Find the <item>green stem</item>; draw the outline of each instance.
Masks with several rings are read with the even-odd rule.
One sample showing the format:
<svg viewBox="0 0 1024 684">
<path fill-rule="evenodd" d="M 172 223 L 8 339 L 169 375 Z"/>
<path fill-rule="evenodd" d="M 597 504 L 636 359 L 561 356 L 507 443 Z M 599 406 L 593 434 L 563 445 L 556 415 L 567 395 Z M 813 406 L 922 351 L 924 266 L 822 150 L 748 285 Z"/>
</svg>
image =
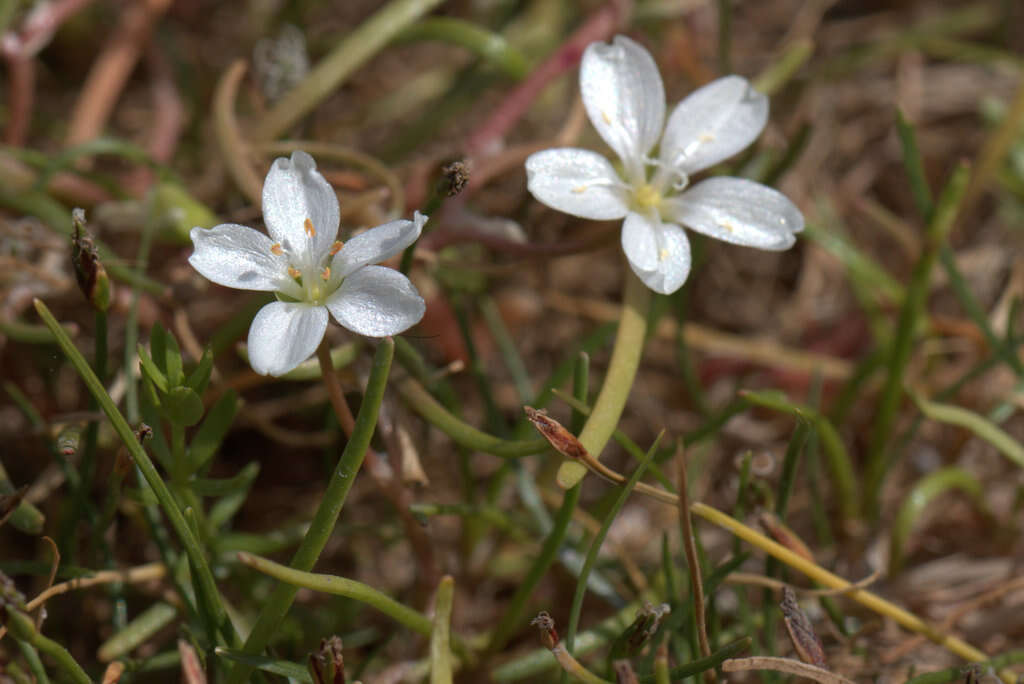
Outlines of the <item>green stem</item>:
<svg viewBox="0 0 1024 684">
<path fill-rule="evenodd" d="M 579 440 L 583 446 L 594 458 L 598 458 L 616 428 L 624 408 L 641 359 L 646 331 L 646 321 L 651 299 L 651 291 L 627 268 L 624 299 L 620 321 L 609 367 L 591 413 L 579 436 Z M 580 482 L 588 469 L 576 461 L 564 461 L 557 472 L 557 481 L 562 488 L 567 489 Z"/>
<path fill-rule="evenodd" d="M 14 608 L 2 609 L 4 623 L 13 637 L 20 641 L 26 642 L 39 651 L 51 657 L 65 673 L 68 679 L 78 684 L 91 684 L 91 680 L 82 668 L 62 645 L 42 635 L 36 628 L 32 620 L 29 616 Z"/>
<path fill-rule="evenodd" d="M 17 641 L 18 646 L 21 651 L 31 673 L 35 680 L 25 674 L 23 679 L 15 679 L 20 684 L 50 684 L 50 679 L 46 673 L 38 652 L 30 643 L 23 641 Z M 6 664 L 7 670 L 6 674 L 16 675 L 20 670 L 14 672 L 13 667 L 16 663 L 9 662 Z"/>
<path fill-rule="evenodd" d="M 241 563 L 273 578 L 296 590 L 303 588 L 322 593 L 347 597 L 370 606 L 408 629 L 428 637 L 432 630 L 431 620 L 423 614 L 400 603 L 386 594 L 366 584 L 340 576 L 314 573 L 295 569 L 246 552 L 240 552 L 237 557 Z"/>
<path fill-rule="evenodd" d="M 398 384 L 399 393 L 409 406 L 423 418 L 449 436 L 459 445 L 475 450 L 506 458 L 518 458 L 541 453 L 549 448 L 548 442 L 541 438 L 529 440 L 506 440 L 486 433 L 464 422 L 450 412 L 427 391 L 422 384 L 411 378 L 407 378 Z"/>
<path fill-rule="evenodd" d="M 465 48 L 496 66 L 506 75 L 517 80 L 526 76 L 529 68 L 525 56 L 515 48 L 501 35 L 487 30 L 469 21 L 451 17 L 433 17 L 422 20 L 400 32 L 395 39 L 400 42 L 409 42 L 421 40 L 436 40 L 450 43 Z"/>
<path fill-rule="evenodd" d="M 440 4 L 442 0 L 392 0 L 388 4 L 347 35 L 343 41 L 311 70 L 303 81 L 283 97 L 260 123 L 253 136 L 254 140 L 269 140 L 275 138 L 310 112 L 351 74 L 394 38 L 401 31 Z"/>
<path fill-rule="evenodd" d="M 192 533 L 168 488 L 130 427 L 81 353 L 61 328 L 46 305 L 36 298 L 34 305 L 40 317 L 54 335 L 59 345 L 79 374 L 92 395 L 98 403 L 155 495 L 160 505 L 179 538 L 189 559 L 196 571 L 194 579 L 197 591 L 207 602 L 206 610 L 216 621 L 220 632 L 230 645 L 237 641 L 237 637 L 224 609 L 212 573 L 198 541 Z M 216 640 L 215 635 L 210 635 L 211 639 Z"/>
<path fill-rule="evenodd" d="M 394 353 L 395 342 L 388 337 L 379 344 L 353 431 L 328 482 L 327 489 L 305 536 L 290 563 L 291 568 L 300 571 L 308 571 L 313 567 L 330 536 L 367 451 L 374 431 Z M 299 590 L 291 585 L 279 584 L 267 599 L 243 648 L 244 653 L 254 655 L 262 651 L 275 633 Z M 247 681 L 254 668 L 249 665 L 237 665 L 228 676 L 228 684 L 241 684 Z"/>
<path fill-rule="evenodd" d="M 451 641 L 451 618 L 454 595 L 454 579 L 450 576 L 444 576 L 441 581 L 437 591 L 435 602 L 435 614 L 431 632 L 430 651 L 430 658 L 431 684 L 452 684 L 453 676 Z"/>
</svg>

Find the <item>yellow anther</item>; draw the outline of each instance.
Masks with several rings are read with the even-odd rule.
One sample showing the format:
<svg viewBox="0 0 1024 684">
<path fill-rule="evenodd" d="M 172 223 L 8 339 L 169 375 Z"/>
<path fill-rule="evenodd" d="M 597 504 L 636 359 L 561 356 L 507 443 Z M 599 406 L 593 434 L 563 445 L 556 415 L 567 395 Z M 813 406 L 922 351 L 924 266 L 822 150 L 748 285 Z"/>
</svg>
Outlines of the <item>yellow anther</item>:
<svg viewBox="0 0 1024 684">
<path fill-rule="evenodd" d="M 719 224 L 720 226 L 730 233 L 735 233 L 735 226 L 729 221 L 720 221 Z"/>
<path fill-rule="evenodd" d="M 324 267 L 321 272 L 321 275 L 322 279 L 326 281 L 330 279 L 331 273 L 331 271 L 329 267 Z"/>
<path fill-rule="evenodd" d="M 711 133 L 704 132 L 699 137 L 699 142 L 706 143 L 711 142 L 715 140 L 715 136 Z"/>
<path fill-rule="evenodd" d="M 610 116 L 606 112 L 602 110 L 600 113 L 603 121 L 606 125 L 610 125 L 612 124 L 612 120 Z"/>
<path fill-rule="evenodd" d="M 295 268 L 290 266 L 287 271 L 288 275 L 293 278 L 298 278 L 301 276 L 301 272 Z"/>
<path fill-rule="evenodd" d="M 344 243 L 341 241 L 335 241 L 329 250 L 329 254 L 332 256 L 338 253 L 342 248 Z"/>
<path fill-rule="evenodd" d="M 636 205 L 640 210 L 655 208 L 659 206 L 662 200 L 662 196 L 660 192 L 652 186 L 648 184 L 644 184 L 634 189 L 633 198 Z"/>
<path fill-rule="evenodd" d="M 659 261 L 664 261 L 669 257 L 670 253 L 667 248 L 662 248 L 659 250 L 658 257 Z"/>
<path fill-rule="evenodd" d="M 304 228 L 307 235 L 311 237 L 316 236 L 316 231 L 310 218 L 307 217 L 304 222 Z"/>
<path fill-rule="evenodd" d="M 588 189 L 588 185 L 579 185 L 571 188 L 571 192 L 575 194 L 582 194 Z"/>
<path fill-rule="evenodd" d="M 274 254 L 279 256 L 283 254 L 283 249 L 281 243 L 276 243 L 271 246 L 270 251 Z"/>
</svg>

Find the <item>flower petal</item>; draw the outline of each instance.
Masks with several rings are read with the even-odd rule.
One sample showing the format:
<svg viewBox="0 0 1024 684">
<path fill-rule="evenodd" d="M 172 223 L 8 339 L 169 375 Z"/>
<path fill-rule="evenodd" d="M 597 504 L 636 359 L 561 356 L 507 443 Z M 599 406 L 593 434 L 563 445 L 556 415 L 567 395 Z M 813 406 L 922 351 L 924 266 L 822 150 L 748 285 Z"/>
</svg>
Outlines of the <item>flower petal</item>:
<svg viewBox="0 0 1024 684">
<path fill-rule="evenodd" d="M 700 182 L 677 197 L 667 200 L 663 204 L 663 216 L 721 241 L 768 250 L 785 250 L 795 243 L 795 233 L 803 229 L 804 223 L 802 214 L 792 202 L 780 192 L 750 180 L 724 177 L 714 177 Z"/>
<path fill-rule="evenodd" d="M 624 218 L 628 210 L 626 188 L 607 159 L 592 151 L 575 148 L 559 148 L 541 151 L 530 155 L 525 162 L 529 190 L 536 199 L 550 207 L 578 217 L 596 220 Z"/>
<path fill-rule="evenodd" d="M 222 224 L 210 229 L 196 227 L 191 230 L 190 236 L 195 248 L 188 261 L 198 272 L 212 282 L 232 288 L 262 291 L 274 291 L 280 289 L 280 282 L 288 267 L 283 258 L 272 253 L 272 240 L 261 232 L 239 224 Z"/>
<path fill-rule="evenodd" d="M 343 326 L 359 334 L 372 337 L 383 337 L 400 333 L 419 322 L 425 312 L 425 303 L 409 279 L 396 270 L 380 266 L 366 266 L 348 276 L 337 291 L 327 300 L 326 305 L 336 320 Z"/>
<path fill-rule="evenodd" d="M 305 151 L 294 151 L 290 159 L 278 158 L 273 162 L 264 182 L 262 198 L 262 208 L 268 232 L 275 241 L 283 244 L 288 251 L 295 255 L 307 254 L 314 258 L 325 254 L 337 238 L 339 222 L 339 207 L 337 197 L 332 187 L 316 169 L 316 162 Z M 309 233 L 306 224 L 307 218 L 311 222 L 313 235 Z"/>
<path fill-rule="evenodd" d="M 582 99 L 591 122 L 604 140 L 623 160 L 631 180 L 638 181 L 643 179 L 643 158 L 653 147 L 661 136 L 666 107 L 663 84 L 655 62 L 644 47 L 622 35 L 615 37 L 611 45 L 601 42 L 592 43 L 586 49 L 581 62 L 580 83 Z"/>
<path fill-rule="evenodd" d="M 749 145 L 759 136 L 767 121 L 769 104 L 767 97 L 757 91 L 741 76 L 731 75 L 716 80 L 696 90 L 678 104 L 669 117 L 662 140 L 660 155 L 661 160 L 673 168 L 688 174 L 707 168 L 735 154 Z"/>
<path fill-rule="evenodd" d="M 630 212 L 625 219 L 621 239 L 623 249 L 633 271 L 647 287 L 661 294 L 670 294 L 678 289 L 686 282 L 691 266 L 691 253 L 688 239 L 680 226 L 662 222 L 656 217 Z"/>
<path fill-rule="evenodd" d="M 396 220 L 370 229 L 347 241 L 335 256 L 331 265 L 331 270 L 335 277 L 344 277 L 365 265 L 380 263 L 401 252 L 417 240 L 428 217 L 416 211 L 413 220 Z"/>
<path fill-rule="evenodd" d="M 271 302 L 258 311 L 249 330 L 248 349 L 250 364 L 256 372 L 262 375 L 280 376 L 290 371 L 313 354 L 323 338 L 326 329 L 328 317 L 327 309 L 322 306 L 313 306 L 303 303 Z"/>
</svg>

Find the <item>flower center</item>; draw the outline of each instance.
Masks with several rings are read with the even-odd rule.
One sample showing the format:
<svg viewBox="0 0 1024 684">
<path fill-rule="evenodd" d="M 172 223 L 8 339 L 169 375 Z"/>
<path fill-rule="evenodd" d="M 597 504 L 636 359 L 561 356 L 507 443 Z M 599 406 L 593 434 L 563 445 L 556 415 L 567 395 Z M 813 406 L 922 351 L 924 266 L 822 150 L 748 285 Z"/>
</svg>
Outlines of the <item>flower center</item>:
<svg viewBox="0 0 1024 684">
<path fill-rule="evenodd" d="M 269 248 L 272 255 L 285 257 L 287 278 L 280 283 L 280 293 L 290 298 L 316 305 L 323 305 L 328 297 L 340 286 L 342 278 L 333 278 L 330 266 L 331 258 L 339 252 L 344 244 L 340 241 L 335 241 L 327 250 L 316 254 L 313 239 L 316 235 L 316 230 L 310 219 L 306 218 L 303 225 L 307 243 L 298 249 L 286 240 L 282 243 L 275 243 Z"/>
<path fill-rule="evenodd" d="M 634 189 L 633 194 L 633 200 L 635 207 L 638 211 L 646 213 L 647 210 L 653 209 L 657 209 L 661 203 L 663 198 L 662 193 L 652 185 L 644 183 Z"/>
</svg>

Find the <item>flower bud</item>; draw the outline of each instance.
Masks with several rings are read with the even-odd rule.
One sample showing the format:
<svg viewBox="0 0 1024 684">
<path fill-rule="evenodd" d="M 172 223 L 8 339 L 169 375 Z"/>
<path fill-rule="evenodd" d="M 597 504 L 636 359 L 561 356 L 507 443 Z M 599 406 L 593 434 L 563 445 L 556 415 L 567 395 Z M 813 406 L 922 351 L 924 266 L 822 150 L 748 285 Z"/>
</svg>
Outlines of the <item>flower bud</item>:
<svg viewBox="0 0 1024 684">
<path fill-rule="evenodd" d="M 314 684 L 345 684 L 345 674 L 343 660 L 343 647 L 341 638 L 337 636 L 331 636 L 330 638 L 321 640 L 319 651 L 310 654 L 308 668 Z"/>
</svg>

